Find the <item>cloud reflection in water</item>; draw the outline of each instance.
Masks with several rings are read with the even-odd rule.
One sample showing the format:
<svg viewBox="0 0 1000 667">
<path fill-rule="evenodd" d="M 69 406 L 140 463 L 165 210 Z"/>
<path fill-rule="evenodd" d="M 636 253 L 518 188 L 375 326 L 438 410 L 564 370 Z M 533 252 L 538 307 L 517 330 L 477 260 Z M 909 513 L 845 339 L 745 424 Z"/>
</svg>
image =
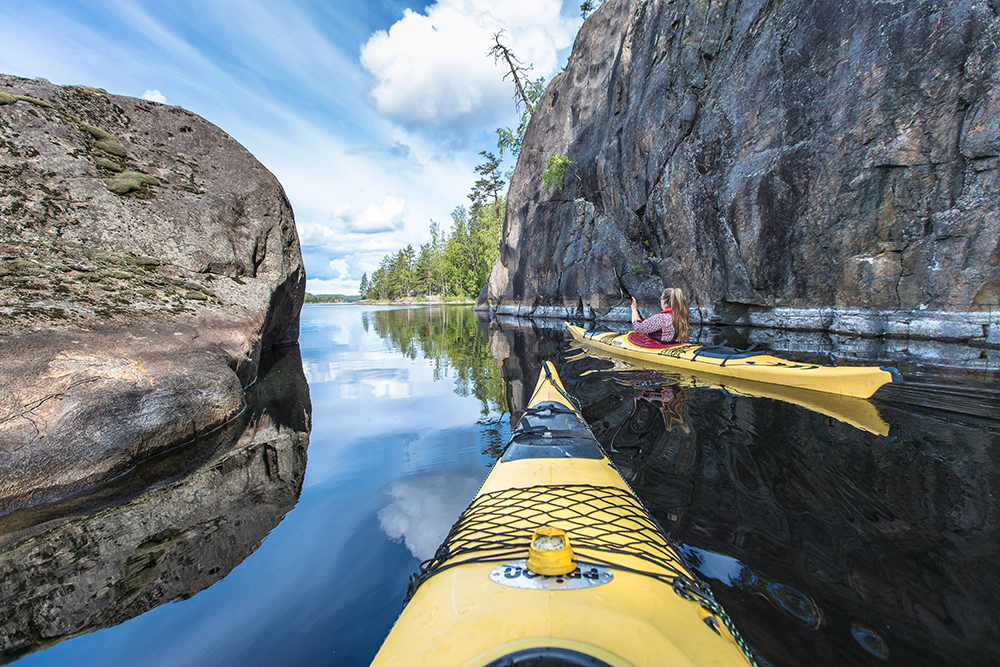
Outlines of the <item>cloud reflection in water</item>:
<svg viewBox="0 0 1000 667">
<path fill-rule="evenodd" d="M 472 500 L 482 481 L 482 476 L 467 472 L 453 471 L 414 476 L 397 480 L 386 487 L 383 491 L 394 500 L 378 512 L 378 518 L 381 529 L 393 541 L 403 541 L 413 556 L 421 560 L 430 559 L 443 541 L 452 525 Z"/>
</svg>

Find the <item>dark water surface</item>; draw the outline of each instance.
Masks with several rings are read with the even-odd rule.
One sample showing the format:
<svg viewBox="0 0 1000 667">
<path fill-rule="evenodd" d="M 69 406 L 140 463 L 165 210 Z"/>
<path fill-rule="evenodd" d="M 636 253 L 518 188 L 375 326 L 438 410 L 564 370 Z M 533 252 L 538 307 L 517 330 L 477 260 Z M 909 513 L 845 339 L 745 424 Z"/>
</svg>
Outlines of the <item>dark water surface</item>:
<svg viewBox="0 0 1000 667">
<path fill-rule="evenodd" d="M 881 389 L 873 401 L 877 423 L 866 429 L 787 401 L 726 393 L 669 373 L 631 368 L 580 353 L 559 330 L 477 322 L 470 308 L 384 308 L 315 305 L 304 308 L 299 353 L 278 360 L 255 388 L 247 414 L 223 431 L 88 496 L 23 515 L 0 518 L 0 649 L 20 665 L 368 665 L 399 612 L 408 576 L 438 545 L 477 489 L 510 431 L 508 418 L 524 406 L 543 360 L 552 360 L 597 435 L 648 508 L 679 544 L 764 661 L 779 665 L 997 664 L 1000 660 L 1000 539 L 997 502 L 1000 386 L 994 364 L 963 348 L 945 350 L 944 356 L 963 361 L 958 368 L 931 367 L 896 347 L 876 349 L 874 361 L 898 364 L 908 384 Z M 801 358 L 828 352 L 827 346 L 805 347 Z M 879 435 L 881 425 L 892 426 L 892 438 Z"/>
</svg>

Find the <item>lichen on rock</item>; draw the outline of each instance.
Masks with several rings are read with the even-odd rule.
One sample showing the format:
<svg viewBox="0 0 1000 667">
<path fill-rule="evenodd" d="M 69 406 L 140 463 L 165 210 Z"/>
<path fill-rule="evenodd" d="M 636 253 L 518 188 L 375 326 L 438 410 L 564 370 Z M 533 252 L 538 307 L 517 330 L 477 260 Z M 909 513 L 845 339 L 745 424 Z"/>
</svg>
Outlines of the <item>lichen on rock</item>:
<svg viewBox="0 0 1000 667">
<path fill-rule="evenodd" d="M 253 156 L 223 131 L 190 112 L 118 96 L 0 74 L 0 95 L 16 99 L 0 106 L 0 334 L 0 467 L 0 514 L 78 492 L 230 418 L 244 406 L 243 386 L 252 383 L 262 358 L 297 340 L 305 277 L 291 208 L 280 184 Z M 30 97 L 49 107 L 40 113 L 22 102 Z M 188 183 L 197 193 L 169 186 Z"/>
</svg>

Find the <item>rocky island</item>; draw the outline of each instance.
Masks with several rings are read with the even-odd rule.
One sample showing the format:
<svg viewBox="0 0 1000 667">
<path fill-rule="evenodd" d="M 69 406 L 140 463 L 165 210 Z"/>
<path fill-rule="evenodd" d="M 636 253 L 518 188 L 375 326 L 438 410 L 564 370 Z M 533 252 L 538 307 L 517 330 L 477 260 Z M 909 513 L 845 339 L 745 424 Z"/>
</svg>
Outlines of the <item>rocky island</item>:
<svg viewBox="0 0 1000 667">
<path fill-rule="evenodd" d="M 0 76 L 0 469 L 0 515 L 61 499 L 127 472 L 138 463 L 218 429 L 246 411 L 245 388 L 254 382 L 262 359 L 297 341 L 305 277 L 291 206 L 277 180 L 250 153 L 219 128 L 181 108 L 111 94 L 84 86 L 55 86 L 46 81 Z"/>
<path fill-rule="evenodd" d="M 634 295 L 651 307 L 663 286 L 679 286 L 689 294 L 694 321 L 895 337 L 967 341 L 976 345 L 1000 346 L 1000 39 L 1000 4 L 994 1 L 930 2 L 809 1 L 732 3 L 704 1 L 607 0 L 582 26 L 565 70 L 548 87 L 531 118 L 511 185 L 500 253 L 478 307 L 497 314 L 628 320 L 627 297 Z M 553 156 L 563 161 L 562 187 L 549 189 L 540 176 Z"/>
</svg>

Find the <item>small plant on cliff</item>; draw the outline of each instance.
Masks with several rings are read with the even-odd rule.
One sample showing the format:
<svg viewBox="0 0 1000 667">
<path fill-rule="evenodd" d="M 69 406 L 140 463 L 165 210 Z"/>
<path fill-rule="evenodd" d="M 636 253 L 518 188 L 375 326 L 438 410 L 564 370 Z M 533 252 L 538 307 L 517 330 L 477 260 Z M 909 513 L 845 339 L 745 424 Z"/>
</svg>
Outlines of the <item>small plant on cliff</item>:
<svg viewBox="0 0 1000 667">
<path fill-rule="evenodd" d="M 573 163 L 566 155 L 556 153 L 550 156 L 546 162 L 546 167 L 541 177 L 546 186 L 547 194 L 553 187 L 562 191 L 563 183 L 563 179 L 566 168 Z"/>
<path fill-rule="evenodd" d="M 499 158 L 503 159 L 506 151 L 516 159 L 519 155 L 528 123 L 536 105 L 545 90 L 545 77 L 533 80 L 528 77 L 533 67 L 531 65 L 525 66 L 501 40 L 503 29 L 494 35 L 494 44 L 488 53 L 494 58 L 494 63 L 504 63 L 509 71 L 502 79 L 512 78 L 515 88 L 514 99 L 516 108 L 520 113 L 520 119 L 516 128 L 496 128 Z"/>
<path fill-rule="evenodd" d="M 633 274 L 638 275 L 644 273 L 645 273 L 646 269 L 640 265 L 631 265 L 631 270 Z"/>
<path fill-rule="evenodd" d="M 603 0 L 585 0 L 580 6 L 581 15 L 584 19 L 599 6 L 603 3 Z"/>
</svg>

